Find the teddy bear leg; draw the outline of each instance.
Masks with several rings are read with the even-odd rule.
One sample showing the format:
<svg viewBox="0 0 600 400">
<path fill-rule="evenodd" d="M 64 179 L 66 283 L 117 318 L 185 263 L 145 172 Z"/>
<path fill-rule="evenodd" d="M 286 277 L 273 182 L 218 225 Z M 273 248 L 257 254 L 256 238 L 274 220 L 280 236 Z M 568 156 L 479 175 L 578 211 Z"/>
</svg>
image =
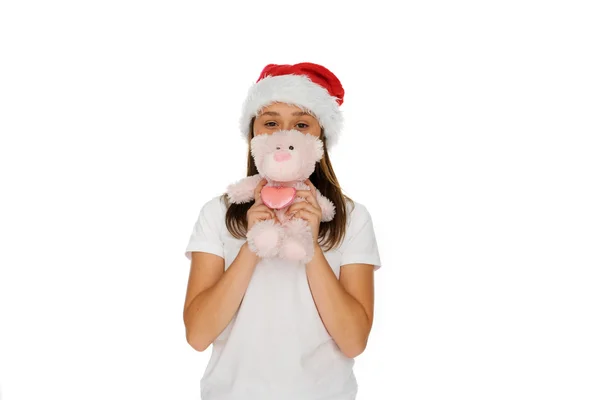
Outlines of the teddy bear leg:
<svg viewBox="0 0 600 400">
<path fill-rule="evenodd" d="M 260 257 L 265 258 L 270 258 L 274 257 L 278 254 L 279 248 L 283 234 L 283 227 L 273 219 L 262 221 L 255 223 L 247 234 L 247 237 L 249 248 Z"/>
<path fill-rule="evenodd" d="M 298 218 L 294 218 L 287 223 L 285 227 L 285 231 L 280 253 L 280 257 L 290 260 L 306 263 L 310 261 L 314 255 L 314 251 L 312 233 L 309 225 L 305 220 Z"/>
</svg>

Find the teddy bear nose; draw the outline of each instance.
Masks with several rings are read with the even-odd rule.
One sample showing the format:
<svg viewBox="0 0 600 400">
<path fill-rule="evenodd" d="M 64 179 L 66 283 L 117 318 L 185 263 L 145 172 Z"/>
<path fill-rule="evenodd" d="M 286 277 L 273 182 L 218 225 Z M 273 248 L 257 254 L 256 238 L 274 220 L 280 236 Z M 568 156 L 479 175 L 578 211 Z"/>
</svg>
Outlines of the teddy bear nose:
<svg viewBox="0 0 600 400">
<path fill-rule="evenodd" d="M 281 151 L 276 151 L 274 156 L 275 160 L 275 161 L 280 162 L 285 161 L 291 159 L 291 154 L 288 152 L 284 150 L 279 150 Z"/>
</svg>

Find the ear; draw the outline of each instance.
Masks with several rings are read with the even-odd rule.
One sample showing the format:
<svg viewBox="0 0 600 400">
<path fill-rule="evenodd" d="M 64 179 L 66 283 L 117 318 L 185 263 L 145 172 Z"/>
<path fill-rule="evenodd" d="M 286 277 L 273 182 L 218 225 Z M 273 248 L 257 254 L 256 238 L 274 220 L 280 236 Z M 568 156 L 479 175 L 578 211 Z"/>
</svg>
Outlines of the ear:
<svg viewBox="0 0 600 400">
<path fill-rule="evenodd" d="M 251 153 L 257 165 L 261 162 L 260 161 L 269 150 L 268 140 L 271 135 L 265 134 L 260 134 L 253 137 L 250 144 L 251 146 Z"/>
<path fill-rule="evenodd" d="M 316 162 L 320 161 L 324 154 L 323 141 L 318 138 L 318 137 L 312 135 L 308 135 L 306 136 L 310 138 L 309 153 L 310 158 Z"/>
</svg>

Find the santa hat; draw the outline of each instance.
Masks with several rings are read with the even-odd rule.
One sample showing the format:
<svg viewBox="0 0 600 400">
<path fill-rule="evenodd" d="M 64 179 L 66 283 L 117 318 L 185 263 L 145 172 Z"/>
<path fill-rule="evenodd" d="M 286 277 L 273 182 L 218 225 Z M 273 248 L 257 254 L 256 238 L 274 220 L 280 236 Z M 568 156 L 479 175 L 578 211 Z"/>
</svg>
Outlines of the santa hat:
<svg viewBox="0 0 600 400">
<path fill-rule="evenodd" d="M 242 115 L 239 122 L 243 137 L 248 138 L 251 119 L 259 113 L 262 108 L 274 102 L 280 102 L 296 105 L 313 113 L 323 129 L 329 147 L 335 144 L 339 138 L 343 125 L 343 116 L 339 107 L 343 103 L 344 95 L 344 90 L 338 78 L 329 70 L 318 64 L 304 62 L 291 65 L 270 64 L 265 67 L 256 82 L 250 88 L 242 108 Z"/>
</svg>

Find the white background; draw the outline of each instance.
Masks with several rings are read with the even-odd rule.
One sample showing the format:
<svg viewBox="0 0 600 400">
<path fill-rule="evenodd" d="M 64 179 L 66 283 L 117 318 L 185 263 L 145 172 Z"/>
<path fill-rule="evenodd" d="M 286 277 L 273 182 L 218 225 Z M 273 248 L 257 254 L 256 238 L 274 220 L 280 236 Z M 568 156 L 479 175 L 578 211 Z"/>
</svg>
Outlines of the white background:
<svg viewBox="0 0 600 400">
<path fill-rule="evenodd" d="M 600 399 L 600 117 L 600 15 L 591 1 L 415 2 L 220 2 L 120 1 L 3 1 L 0 5 L 0 202 L 0 396 L 3 400 L 42 399 L 199 399 L 199 382 L 211 352 L 196 353 L 186 342 L 182 314 L 190 263 L 183 253 L 201 205 L 245 174 L 246 146 L 237 127 L 243 98 L 267 63 L 317 62 L 334 71 L 344 86 L 346 127 L 338 147 L 331 150 L 333 165 L 346 194 L 367 206 L 373 217 L 383 265 L 376 273 L 376 319 L 366 352 L 355 358 L 360 400 L 483 399 Z"/>
</svg>

